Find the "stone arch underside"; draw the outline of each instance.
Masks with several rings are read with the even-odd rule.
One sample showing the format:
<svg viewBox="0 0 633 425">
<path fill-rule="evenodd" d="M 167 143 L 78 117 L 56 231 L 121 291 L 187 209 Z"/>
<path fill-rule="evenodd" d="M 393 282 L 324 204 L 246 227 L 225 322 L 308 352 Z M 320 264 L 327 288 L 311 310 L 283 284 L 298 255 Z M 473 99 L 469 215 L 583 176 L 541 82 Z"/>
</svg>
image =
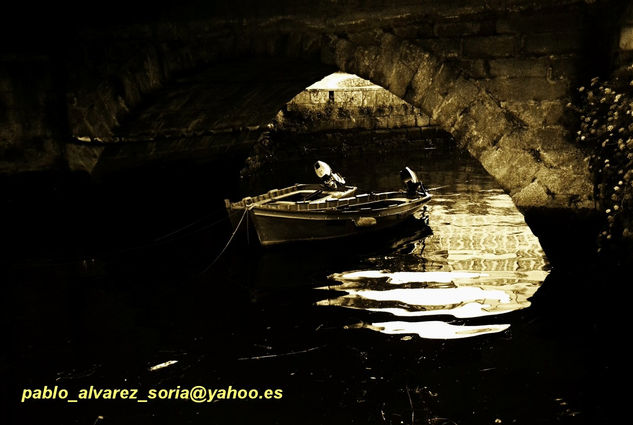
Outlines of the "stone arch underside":
<svg viewBox="0 0 633 425">
<path fill-rule="evenodd" d="M 567 131 L 525 121 L 504 106 L 490 91 L 453 62 L 428 51 L 414 42 L 375 27 L 356 32 L 314 30 L 308 27 L 298 29 L 295 22 L 287 28 L 283 22 L 266 22 L 237 30 L 211 25 L 179 30 L 183 33 L 197 33 L 195 42 L 181 39 L 180 33 L 167 31 L 163 41 L 146 43 L 125 65 L 113 71 L 121 80 L 113 85 L 107 79 L 91 93 L 82 87 L 69 105 L 70 126 L 75 137 L 84 135 L 93 140 L 108 140 L 114 136 L 122 119 L 149 94 L 164 86 L 178 72 L 237 58 L 256 57 L 310 59 L 368 79 L 418 107 L 443 129 L 451 133 L 460 145 L 466 148 L 511 195 L 518 206 L 564 208 L 593 208 L 591 177 L 579 149 L 573 145 Z"/>
</svg>

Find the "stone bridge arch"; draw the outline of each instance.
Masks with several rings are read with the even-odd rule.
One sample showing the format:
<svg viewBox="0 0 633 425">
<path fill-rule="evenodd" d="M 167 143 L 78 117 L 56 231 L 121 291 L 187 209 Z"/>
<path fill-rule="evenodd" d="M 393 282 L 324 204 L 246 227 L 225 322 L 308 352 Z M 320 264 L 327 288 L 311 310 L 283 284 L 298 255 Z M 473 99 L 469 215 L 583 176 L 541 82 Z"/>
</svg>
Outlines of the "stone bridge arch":
<svg viewBox="0 0 633 425">
<path fill-rule="evenodd" d="M 119 139 L 117 129 L 132 108 L 142 103 L 146 95 L 165 85 L 172 75 L 184 70 L 196 68 L 200 63 L 212 65 L 218 60 L 251 56 L 310 59 L 343 71 L 359 75 L 381 86 L 425 112 L 443 129 L 451 133 L 461 146 L 465 147 L 510 194 L 518 206 L 576 207 L 591 208 L 592 185 L 581 152 L 566 139 L 565 133 L 531 125 L 506 108 L 487 90 L 454 63 L 430 53 L 413 43 L 380 29 L 350 37 L 327 34 L 311 34 L 275 33 L 268 37 L 253 37 L 232 45 L 231 52 L 214 51 L 211 57 L 195 57 L 193 50 L 210 54 L 208 50 L 189 49 L 162 52 L 154 46 L 149 46 L 142 54 L 138 55 L 120 71 L 103 80 L 91 95 L 69 95 L 69 106 L 71 127 L 76 140 L 108 143 Z M 244 123 L 252 130 L 267 123 L 263 119 L 261 123 Z M 273 117 L 277 110 L 271 110 L 269 115 Z M 256 134 L 250 134 L 252 140 L 257 138 Z"/>
<path fill-rule="evenodd" d="M 41 57 L 33 67 L 48 73 L 36 89 L 47 94 L 33 99 L 33 104 L 41 110 L 43 104 L 65 105 L 68 120 L 50 133 L 51 120 L 43 110 L 32 126 L 36 137 L 59 139 L 56 153 L 88 162 L 106 147 L 124 140 L 118 132 L 133 113 L 153 102 L 155 95 L 182 74 L 211 67 L 226 61 L 249 57 L 290 58 L 313 61 L 367 78 L 421 109 L 474 155 L 513 197 L 518 206 L 532 206 L 592 208 L 592 183 L 581 153 L 571 142 L 570 127 L 558 122 L 582 66 L 603 62 L 588 59 L 587 51 L 599 54 L 611 32 L 621 31 L 603 23 L 619 11 L 610 0 L 591 2 L 582 1 L 516 0 L 504 2 L 437 2 L 426 0 L 387 6 L 381 2 L 370 2 L 359 10 L 354 2 L 317 2 L 309 6 L 281 2 L 273 12 L 261 9 L 251 16 L 240 10 L 226 16 L 188 16 L 177 21 L 85 27 L 70 35 L 64 51 Z M 532 90 L 546 103 L 537 116 L 522 113 L 522 109 L 531 108 Z M 13 137 L 15 154 L 27 149 L 29 135 Z M 24 96 L 9 85 L 7 105 Z M 234 130 L 251 132 L 257 125 L 248 125 Z M 200 137 L 220 137 L 212 131 Z M 529 100 L 512 103 L 512 96 Z M 500 99 L 499 92 L 505 92 L 510 98 Z M 23 80 L 20 89 L 29 92 Z"/>
<path fill-rule="evenodd" d="M 524 121 L 500 104 L 499 100 L 453 63 L 443 60 L 408 41 L 386 32 L 377 32 L 373 34 L 374 44 L 360 44 L 344 38 L 332 37 L 325 59 L 334 63 L 343 71 L 356 74 L 384 87 L 429 115 L 436 124 L 453 135 L 460 145 L 467 149 L 510 194 L 518 206 L 576 207 L 591 208 L 593 191 L 589 172 L 583 160 L 583 154 L 566 139 L 565 133 L 547 130 Z"/>
</svg>

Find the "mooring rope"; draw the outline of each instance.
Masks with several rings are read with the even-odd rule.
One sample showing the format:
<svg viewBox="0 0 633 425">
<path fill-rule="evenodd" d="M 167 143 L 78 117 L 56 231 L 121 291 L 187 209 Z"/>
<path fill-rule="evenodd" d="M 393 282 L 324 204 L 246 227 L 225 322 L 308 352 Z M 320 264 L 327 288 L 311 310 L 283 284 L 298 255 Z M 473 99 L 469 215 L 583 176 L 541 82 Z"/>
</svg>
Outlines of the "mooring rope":
<svg viewBox="0 0 633 425">
<path fill-rule="evenodd" d="M 201 218 L 178 229 L 158 237 L 153 240 L 154 243 L 158 243 L 162 242 L 167 239 L 171 238 L 173 240 L 172 236 L 177 235 L 180 237 L 186 236 L 200 232 L 212 227 L 223 222 L 229 218 L 223 217 L 209 224 L 199 228 L 193 231 L 179 235 L 183 231 L 197 224 L 202 222 L 213 215 L 208 215 Z"/>
<path fill-rule="evenodd" d="M 216 263 L 226 250 L 232 241 L 237 232 L 241 226 L 244 219 L 247 215 L 250 209 L 250 208 L 246 207 L 244 212 L 233 232 L 224 247 L 212 262 L 206 267 L 201 272 L 201 274 L 206 272 Z"/>
</svg>

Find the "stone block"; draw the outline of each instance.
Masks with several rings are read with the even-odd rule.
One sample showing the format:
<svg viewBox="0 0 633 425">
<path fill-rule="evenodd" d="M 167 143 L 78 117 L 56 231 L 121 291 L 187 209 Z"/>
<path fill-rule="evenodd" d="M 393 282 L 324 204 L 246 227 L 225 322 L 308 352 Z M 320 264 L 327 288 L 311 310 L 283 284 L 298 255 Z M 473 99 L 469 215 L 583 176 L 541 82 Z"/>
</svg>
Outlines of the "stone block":
<svg viewBox="0 0 633 425">
<path fill-rule="evenodd" d="M 461 56 L 461 38 L 432 38 L 430 39 L 420 39 L 416 40 L 417 44 L 424 49 L 442 58 L 456 58 Z"/>
<path fill-rule="evenodd" d="M 481 26 L 480 22 L 458 22 L 440 22 L 435 24 L 434 28 L 434 32 L 435 36 L 440 37 L 459 37 L 477 34 L 480 32 Z"/>
<path fill-rule="evenodd" d="M 404 96 L 417 70 L 419 58 L 424 56 L 424 52 L 419 47 L 405 41 L 400 43 L 399 48 L 399 53 L 397 62 L 393 66 L 392 70 L 387 83 L 387 88 L 396 95 L 400 97 Z"/>
<path fill-rule="evenodd" d="M 549 81 L 545 78 L 528 77 L 524 78 L 497 78 L 481 81 L 482 85 L 502 101 L 509 100 L 519 101 L 540 100 L 548 100 L 559 99 L 568 95 L 570 90 L 568 81 L 563 80 Z"/>
<path fill-rule="evenodd" d="M 403 40 L 399 48 L 400 50 L 399 61 L 413 70 L 417 70 L 420 60 L 430 53 L 426 51 L 423 48 L 412 42 L 405 40 Z"/>
<path fill-rule="evenodd" d="M 502 175 L 498 175 L 497 178 L 510 188 L 511 192 L 519 188 L 525 187 L 534 180 L 536 175 L 543 167 L 533 156 L 530 152 L 518 150 L 501 150 L 500 148 L 501 153 L 500 157 L 501 161 L 505 162 L 507 167 L 506 172 Z M 490 173 L 495 175 L 494 170 Z"/>
<path fill-rule="evenodd" d="M 403 98 L 410 103 L 421 108 L 425 113 L 430 114 L 433 109 L 425 109 L 422 105 L 422 101 L 425 97 L 429 88 L 433 81 L 433 77 L 441 65 L 440 61 L 435 57 L 428 53 L 423 53 L 418 60 L 418 67 Z"/>
<path fill-rule="evenodd" d="M 497 144 L 499 149 L 508 150 L 521 150 L 526 151 L 534 147 L 534 144 L 538 142 L 533 136 L 532 132 L 522 129 L 517 128 L 502 135 Z"/>
<path fill-rule="evenodd" d="M 502 58 L 500 59 L 493 59 L 489 60 L 489 72 L 491 77 L 547 77 L 548 64 L 546 59 L 542 58 Z"/>
<path fill-rule="evenodd" d="M 551 100 L 535 101 L 531 100 L 529 101 L 507 101 L 501 102 L 502 106 L 506 108 L 513 113 L 520 119 L 530 126 L 538 127 L 554 125 L 560 124 L 563 119 L 566 112 L 564 102 L 559 100 Z"/>
<path fill-rule="evenodd" d="M 544 164 L 549 167 L 564 170 L 568 170 L 576 174 L 583 174 L 587 167 L 586 163 L 583 160 L 584 156 L 582 152 L 573 145 L 570 144 L 563 148 L 555 150 L 543 150 L 540 152 L 540 156 Z"/>
<path fill-rule="evenodd" d="M 349 91 L 345 90 L 334 91 L 334 102 L 336 103 L 345 105 L 345 107 L 356 107 L 362 105 L 362 94 L 360 91 L 356 90 Z"/>
<path fill-rule="evenodd" d="M 525 36 L 523 49 L 526 54 L 545 55 L 567 53 L 579 51 L 583 49 L 582 33 L 578 32 L 550 32 L 546 33 L 530 34 Z"/>
<path fill-rule="evenodd" d="M 411 102 L 433 117 L 434 111 L 443 103 L 446 96 L 451 90 L 459 74 L 454 68 L 444 62 L 431 77 L 429 83 L 426 87 L 420 99 L 418 100 L 419 104 Z"/>
<path fill-rule="evenodd" d="M 435 122 L 442 122 L 446 128 L 451 128 L 461 114 L 471 105 L 476 102 L 481 94 L 480 89 L 476 84 L 462 77 L 458 77 L 453 83 L 451 89 L 446 96 L 441 104 L 436 107 L 433 111 L 431 117 Z"/>
<path fill-rule="evenodd" d="M 512 14 L 507 17 L 499 18 L 496 23 L 496 30 L 498 34 L 515 33 L 537 33 L 557 31 L 562 28 L 580 31 L 584 27 L 582 14 L 576 11 L 567 9 L 563 11 L 549 11 L 545 13 L 534 13 L 528 14 L 524 13 L 518 14 Z"/>
<path fill-rule="evenodd" d="M 538 180 L 535 180 L 525 187 L 515 192 L 512 196 L 513 202 L 519 207 L 544 207 L 548 205 L 550 201 L 550 198 L 545 188 Z"/>
<path fill-rule="evenodd" d="M 359 46 L 366 45 L 380 45 L 382 39 L 385 34 L 385 32 L 380 28 L 373 27 L 373 28 L 355 31 L 349 30 L 346 33 L 347 38 L 354 44 Z"/>
<path fill-rule="evenodd" d="M 385 88 L 389 89 L 393 94 L 399 97 L 403 97 L 415 73 L 415 69 L 412 69 L 400 61 L 398 61 L 393 65 L 391 74 L 387 78 Z"/>
<path fill-rule="evenodd" d="M 463 53 L 464 57 L 473 58 L 484 58 L 507 57 L 514 56 L 518 50 L 518 39 L 512 35 L 496 35 L 494 36 L 481 36 L 467 37 L 463 39 Z"/>
<path fill-rule="evenodd" d="M 444 96 L 438 89 L 434 87 L 430 87 L 424 94 L 424 95 L 420 100 L 419 106 L 423 112 L 429 111 L 427 113 L 431 116 L 433 113 L 444 100 Z"/>
<path fill-rule="evenodd" d="M 490 77 L 488 60 L 484 59 L 460 59 L 458 62 L 458 66 L 460 66 L 467 74 L 473 78 L 478 79 L 485 79 Z"/>
<path fill-rule="evenodd" d="M 393 31 L 396 36 L 406 39 L 428 38 L 434 36 L 434 27 L 432 23 L 426 22 L 418 22 L 410 25 L 394 26 Z"/>
<path fill-rule="evenodd" d="M 538 140 L 538 144 L 543 151 L 554 151 L 567 148 L 572 140 L 568 130 L 561 126 L 548 126 L 534 129 L 534 138 Z"/>
<path fill-rule="evenodd" d="M 548 72 L 548 79 L 565 79 L 572 80 L 577 78 L 582 72 L 583 63 L 576 55 L 572 53 L 573 54 L 555 55 L 550 55 L 548 58 L 549 67 Z"/>
<path fill-rule="evenodd" d="M 619 42 L 619 48 L 623 50 L 633 50 L 633 25 L 629 26 L 628 25 L 621 28 Z"/>
<path fill-rule="evenodd" d="M 375 106 L 382 105 L 392 105 L 395 103 L 400 103 L 400 100 L 388 91 L 383 89 L 384 90 L 374 90 L 375 94 Z"/>
<path fill-rule="evenodd" d="M 554 198 L 569 199 L 571 196 L 585 194 L 587 197 L 591 195 L 593 191 L 590 183 L 589 172 L 584 175 L 579 175 L 567 169 L 561 168 L 551 168 L 543 167 L 536 175 L 537 180 L 545 187 L 547 192 Z"/>
<path fill-rule="evenodd" d="M 473 130 L 466 134 L 461 138 L 456 140 L 458 144 L 468 150 L 469 153 L 474 157 L 478 159 L 480 158 L 482 154 L 491 148 L 491 142 L 485 135 Z M 486 168 L 485 164 L 481 164 Z M 487 171 L 491 171 L 487 169 Z"/>
<path fill-rule="evenodd" d="M 344 39 L 338 39 L 335 44 L 334 53 L 334 64 L 339 67 L 339 69 L 346 72 L 349 71 L 348 63 L 352 60 L 354 53 L 355 48 L 353 44 L 349 41 Z"/>
<path fill-rule="evenodd" d="M 392 82 L 395 86 L 397 83 L 397 78 L 392 78 L 395 66 L 398 61 L 400 53 L 400 39 L 391 34 L 385 33 L 381 39 L 378 54 L 374 62 L 369 75 L 371 81 L 384 87 L 388 87 L 389 82 Z"/>
<path fill-rule="evenodd" d="M 488 97 L 480 96 L 477 102 L 473 103 L 468 112 L 474 119 L 472 126 L 472 130 L 480 134 L 485 134 L 491 144 L 499 140 L 503 135 L 511 132 L 516 128 L 516 124 L 512 121 L 507 112 L 496 103 L 492 98 Z"/>
<path fill-rule="evenodd" d="M 352 61 L 349 68 L 353 69 L 355 74 L 365 76 L 370 76 L 379 55 L 379 48 L 376 46 L 368 46 L 356 45 Z"/>
<path fill-rule="evenodd" d="M 485 169 L 498 180 L 504 189 L 510 190 L 510 187 L 499 180 L 499 177 L 507 175 L 511 170 L 515 166 L 506 160 L 508 159 L 504 157 L 504 151 L 501 149 L 490 147 L 479 151 L 478 159 Z"/>
</svg>

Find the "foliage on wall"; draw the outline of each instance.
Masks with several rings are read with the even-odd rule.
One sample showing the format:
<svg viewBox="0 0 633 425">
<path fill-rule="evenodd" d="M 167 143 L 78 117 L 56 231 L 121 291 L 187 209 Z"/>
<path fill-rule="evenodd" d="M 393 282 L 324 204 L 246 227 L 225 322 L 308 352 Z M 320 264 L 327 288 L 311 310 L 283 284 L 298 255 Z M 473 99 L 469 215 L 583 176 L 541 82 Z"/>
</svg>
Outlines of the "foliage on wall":
<svg viewBox="0 0 633 425">
<path fill-rule="evenodd" d="M 580 127 L 577 133 L 577 142 L 587 153 L 586 160 L 593 175 L 595 184 L 594 195 L 599 209 L 606 217 L 605 227 L 599 237 L 599 250 L 615 247 L 621 242 L 633 243 L 633 65 L 617 73 L 610 81 L 593 78 L 587 87 L 579 87 L 580 99 L 578 110 L 580 114 Z"/>
</svg>

